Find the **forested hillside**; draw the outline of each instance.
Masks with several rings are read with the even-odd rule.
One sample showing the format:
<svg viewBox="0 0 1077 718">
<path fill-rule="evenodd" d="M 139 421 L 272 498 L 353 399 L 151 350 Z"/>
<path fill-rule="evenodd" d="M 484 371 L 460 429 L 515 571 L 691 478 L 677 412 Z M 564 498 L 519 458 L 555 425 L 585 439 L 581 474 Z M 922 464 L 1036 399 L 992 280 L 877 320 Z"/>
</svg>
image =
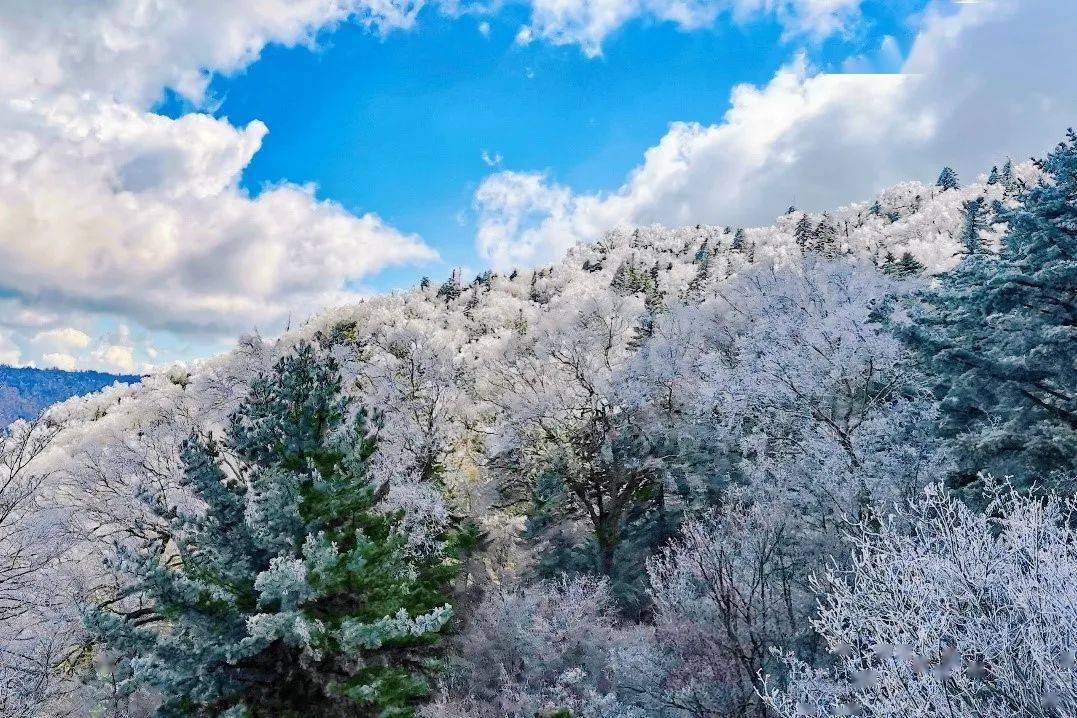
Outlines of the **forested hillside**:
<svg viewBox="0 0 1077 718">
<path fill-rule="evenodd" d="M 131 383 L 139 381 L 140 377 L 128 375 L 116 375 L 93 371 L 71 371 L 0 365 L 0 424 L 5 426 L 16 420 L 33 418 L 49 405 L 64 401 L 71 397 L 93 393 L 116 382 Z"/>
<path fill-rule="evenodd" d="M 15 716 L 423 716 L 445 718 L 792 716 L 1060 716 L 1077 714 L 1077 550 L 1070 517 L 1077 463 L 1077 137 L 1040 162 L 1004 166 L 964 184 L 948 169 L 935 184 L 905 183 L 862 202 L 815 215 L 791 208 L 770 227 L 640 227 L 574 247 L 557 265 L 432 282 L 327 312 L 277 340 L 246 336 L 226 355 L 58 404 L 39 421 L 17 424 L 0 448 L 8 475 L 0 522 L 0 714 Z"/>
</svg>

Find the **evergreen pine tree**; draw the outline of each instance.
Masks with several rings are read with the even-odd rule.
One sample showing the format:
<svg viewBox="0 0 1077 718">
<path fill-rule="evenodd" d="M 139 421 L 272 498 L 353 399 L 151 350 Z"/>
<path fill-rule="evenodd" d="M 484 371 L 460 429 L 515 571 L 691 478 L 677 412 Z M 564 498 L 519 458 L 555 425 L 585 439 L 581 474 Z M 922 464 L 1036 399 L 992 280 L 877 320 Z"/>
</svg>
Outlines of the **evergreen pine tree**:
<svg viewBox="0 0 1077 718">
<path fill-rule="evenodd" d="M 281 717 L 411 716 L 415 703 L 429 691 L 421 661 L 452 615 L 443 590 L 453 572 L 444 554 L 421 558 L 409 552 L 398 514 L 377 508 L 386 487 L 373 484 L 367 468 L 376 446 L 370 415 L 353 409 L 343 394 L 336 362 L 306 343 L 253 383 L 249 397 L 231 418 L 224 445 L 195 435 L 182 448 L 185 486 L 204 510 L 176 506 L 164 495 L 145 496 L 148 506 L 168 529 L 169 544 L 156 540 L 118 548 L 116 567 L 131 578 L 130 589 L 109 607 L 88 610 L 86 623 L 92 637 L 127 659 L 124 689 L 147 684 L 163 695 L 159 716 Z"/>
<path fill-rule="evenodd" d="M 945 167 L 941 172 L 935 185 L 943 190 L 951 190 L 959 188 L 959 181 L 956 173 L 951 167 Z"/>
<path fill-rule="evenodd" d="M 694 263 L 701 266 L 705 266 L 709 263 L 711 255 L 708 246 L 709 242 L 706 238 L 701 244 L 694 257 Z"/>
<path fill-rule="evenodd" d="M 745 234 L 745 230 L 742 228 L 738 228 L 734 234 L 732 241 L 732 249 L 739 252 L 744 252 Z"/>
<path fill-rule="evenodd" d="M 984 199 L 981 197 L 974 200 L 966 201 L 963 206 L 965 215 L 959 240 L 966 254 L 977 254 L 983 252 L 983 246 L 981 238 L 981 233 L 987 226 L 984 209 Z"/>
<path fill-rule="evenodd" d="M 819 224 L 816 228 L 814 234 L 814 241 L 813 250 L 830 259 L 838 255 L 837 231 L 829 214 L 824 213 Z"/>
<path fill-rule="evenodd" d="M 637 349 L 653 336 L 655 320 L 663 309 L 663 300 L 664 296 L 659 286 L 660 267 L 657 261 L 646 276 L 643 289 L 645 310 L 639 321 L 630 344 Z"/>
<path fill-rule="evenodd" d="M 914 257 L 910 252 L 904 251 L 900 259 L 895 262 L 892 254 L 888 253 L 887 257 L 888 261 L 883 268 L 886 273 L 899 278 L 906 278 L 920 275 L 926 267 Z"/>
<path fill-rule="evenodd" d="M 703 288 L 708 282 L 710 271 L 710 262 L 704 262 L 697 265 L 696 273 L 690 281 L 687 288 L 686 299 L 689 302 L 698 301 L 702 298 Z"/>
<path fill-rule="evenodd" d="M 1001 181 L 1007 192 L 1014 192 L 1017 188 L 1017 181 L 1014 173 L 1012 160 L 1007 159 L 1001 174 Z"/>
<path fill-rule="evenodd" d="M 449 278 L 442 284 L 437 293 L 437 298 L 444 298 L 447 304 L 455 300 L 460 296 L 462 292 L 456 270 L 453 270 Z"/>
<path fill-rule="evenodd" d="M 472 288 L 467 301 L 464 307 L 464 313 L 466 317 L 471 318 L 474 311 L 479 306 L 478 285 L 474 285 Z"/>
<path fill-rule="evenodd" d="M 909 335 L 939 378 L 950 429 L 964 446 L 968 474 L 987 470 L 998 476 L 1012 476 L 1019 484 L 1030 485 L 1033 481 L 1072 480 L 1077 470 L 1077 234 L 1077 136 L 1071 130 L 1068 141 L 1058 146 L 1039 167 L 1051 178 L 1022 194 L 1022 205 L 1008 213 L 1009 231 L 1000 254 L 972 254 L 944 278 L 939 289 L 924 296 L 924 306 Z"/>
<path fill-rule="evenodd" d="M 794 228 L 794 237 L 797 245 L 803 252 L 807 250 L 814 237 L 815 229 L 808 215 L 803 213 Z"/>
<path fill-rule="evenodd" d="M 533 271 L 530 283 L 529 296 L 530 301 L 540 304 L 545 303 L 545 297 L 539 289 L 537 282 L 539 275 L 538 271 Z"/>
<path fill-rule="evenodd" d="M 869 211 L 871 215 L 876 216 L 882 216 L 882 207 L 879 201 L 877 199 L 871 207 Z"/>
<path fill-rule="evenodd" d="M 993 166 L 989 175 L 987 182 L 987 184 L 991 185 L 998 184 L 1001 180 L 998 170 L 997 166 Z"/>
</svg>

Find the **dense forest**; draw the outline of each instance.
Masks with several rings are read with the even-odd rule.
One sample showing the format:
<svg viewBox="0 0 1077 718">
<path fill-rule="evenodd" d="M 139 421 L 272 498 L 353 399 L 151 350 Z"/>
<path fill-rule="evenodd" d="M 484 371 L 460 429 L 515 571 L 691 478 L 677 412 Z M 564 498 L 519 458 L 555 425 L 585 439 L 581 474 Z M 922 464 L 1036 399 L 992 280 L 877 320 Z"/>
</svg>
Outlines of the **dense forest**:
<svg viewBox="0 0 1077 718">
<path fill-rule="evenodd" d="M 0 365 L 0 425 L 5 426 L 18 419 L 33 419 L 47 407 L 72 397 L 93 393 L 116 382 L 130 383 L 139 381 L 140 377 L 131 375 L 117 375 L 94 371 L 69 371 L 58 369 L 46 369 Z"/>
<path fill-rule="evenodd" d="M 989 717 L 1077 715 L 1077 497 L 1077 136 L 1072 134 L 1042 160 L 1001 166 L 966 184 L 948 167 L 933 184 L 905 183 L 870 200 L 819 214 L 791 208 L 770 227 L 640 227 L 577 246 L 554 266 L 433 282 L 329 311 L 274 341 L 248 335 L 227 355 L 64 402 L 10 428 L 0 444 L 0 714 L 7 716 L 181 717 L 422 716 L 428 718 Z"/>
</svg>

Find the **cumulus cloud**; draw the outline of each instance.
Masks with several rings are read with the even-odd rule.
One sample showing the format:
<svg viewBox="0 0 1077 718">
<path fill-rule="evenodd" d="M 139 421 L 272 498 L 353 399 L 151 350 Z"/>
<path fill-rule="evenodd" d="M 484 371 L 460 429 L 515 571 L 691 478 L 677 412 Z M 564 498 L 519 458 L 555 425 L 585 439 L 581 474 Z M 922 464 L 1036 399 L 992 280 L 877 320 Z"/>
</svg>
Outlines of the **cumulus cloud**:
<svg viewBox="0 0 1077 718">
<path fill-rule="evenodd" d="M 51 351 L 58 352 L 84 349 L 89 346 L 92 340 L 90 336 L 84 332 L 73 327 L 61 327 L 40 332 L 34 336 L 33 342 L 45 351 Z"/>
<path fill-rule="evenodd" d="M 422 3 L 411 0 L 188 0 L 181 2 L 147 2 L 143 0 L 44 0 L 32 3 L 5 3 L 0 40 L 6 70 L 0 80 L 0 94 L 6 97 L 29 97 L 51 92 L 89 93 L 140 106 L 150 105 L 167 86 L 196 102 L 202 98 L 213 72 L 233 73 L 253 62 L 268 43 L 291 45 L 312 43 L 318 31 L 352 18 L 383 31 L 411 26 Z"/>
<path fill-rule="evenodd" d="M 87 3 L 74 0 L 47 0 L 31 4 L 7 4 L 0 34 L 0 198 L 0 286 L 13 310 L 0 323 L 18 329 L 22 346 L 55 363 L 69 365 L 72 352 L 31 339 L 26 327 L 50 328 L 95 316 L 122 317 L 148 328 L 222 334 L 250 328 L 277 329 L 291 312 L 302 313 L 351 296 L 346 287 L 388 265 L 431 260 L 437 255 L 417 237 L 396 231 L 373 214 L 356 216 L 335 203 L 318 199 L 314 187 L 283 184 L 250 196 L 239 187 L 240 176 L 268 132 L 260 121 L 241 127 L 207 114 L 192 113 L 173 119 L 151 111 L 167 87 L 198 105 L 213 74 L 236 72 L 254 60 L 268 43 L 311 44 L 319 30 L 350 19 L 382 31 L 411 26 L 421 3 L 408 0 L 317 0 L 156 3 L 128 0 Z M 95 353 L 101 364 L 127 370 L 136 365 L 132 349 L 110 345 Z"/>
<path fill-rule="evenodd" d="M 603 41 L 612 33 L 629 21 L 640 18 L 672 23 L 684 30 L 692 30 L 712 25 L 719 16 L 728 15 L 738 22 L 746 22 L 764 15 L 774 16 L 783 26 L 787 36 L 804 36 L 820 39 L 845 29 L 859 14 L 860 0 L 530 0 L 531 22 L 520 29 L 516 39 L 518 43 L 525 44 L 540 38 L 557 45 L 576 44 L 590 57 L 601 55 Z"/>
<path fill-rule="evenodd" d="M 78 368 L 78 361 L 74 355 L 58 352 L 46 353 L 42 355 L 42 366 L 46 368 L 54 368 L 71 371 Z"/>
<path fill-rule="evenodd" d="M 7 332 L 0 332 L 0 364 L 18 365 L 22 360 L 22 353 L 20 348 Z"/>
<path fill-rule="evenodd" d="M 479 214 L 478 250 L 495 267 L 533 264 L 551 259 L 576 241 L 594 239 L 605 229 L 619 225 L 709 223 L 735 225 L 767 224 L 790 204 L 817 211 L 862 198 L 890 184 L 910 178 L 932 179 L 942 164 L 950 164 L 969 176 L 1008 156 L 1022 158 L 1048 150 L 1077 116 L 1077 94 L 1066 92 L 1077 57 L 1077 47 L 1067 35 L 1077 20 L 1077 4 L 1040 0 L 1000 0 L 953 9 L 942 3 L 929 7 L 900 74 L 827 74 L 814 71 L 802 57 L 794 60 L 763 86 L 741 85 L 733 91 L 730 108 L 719 124 L 674 123 L 620 187 L 605 193 L 579 194 L 540 173 L 503 172 L 490 176 L 478 189 L 474 200 Z"/>
<path fill-rule="evenodd" d="M 94 365 L 102 370 L 117 373 L 133 373 L 136 369 L 133 347 L 120 345 L 104 345 L 97 349 L 93 354 Z"/>
</svg>

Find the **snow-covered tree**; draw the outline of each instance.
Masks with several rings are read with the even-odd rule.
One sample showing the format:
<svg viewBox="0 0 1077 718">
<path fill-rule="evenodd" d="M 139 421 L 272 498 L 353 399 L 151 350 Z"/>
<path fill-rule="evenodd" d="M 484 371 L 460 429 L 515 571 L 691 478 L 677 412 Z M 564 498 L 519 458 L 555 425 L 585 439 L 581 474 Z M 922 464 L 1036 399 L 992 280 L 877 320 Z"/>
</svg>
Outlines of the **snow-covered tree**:
<svg viewBox="0 0 1077 718">
<path fill-rule="evenodd" d="M 439 697 L 422 711 L 428 718 L 533 718 L 537 716 L 574 716 L 595 715 L 588 709 L 601 701 L 600 692 L 608 688 L 610 651 L 618 640 L 615 605 L 606 580 L 585 576 L 541 582 L 525 587 L 497 587 L 477 606 L 459 635 L 453 637 L 451 654 Z"/>
<path fill-rule="evenodd" d="M 63 516 L 56 511 L 48 495 L 47 471 L 40 467 L 40 459 L 63 427 L 46 414 L 31 420 L 16 422 L 0 433 L 0 714 L 14 718 L 34 718 L 46 710 L 62 711 L 63 696 L 73 688 L 61 673 L 60 667 L 77 649 L 79 636 L 63 621 L 65 593 L 52 585 L 60 575 L 57 570 L 65 552 Z"/>
<path fill-rule="evenodd" d="M 387 486 L 372 483 L 367 468 L 377 445 L 374 420 L 343 397 L 337 363 L 308 343 L 280 360 L 269 375 L 254 380 L 248 398 L 231 417 L 225 443 L 195 435 L 183 447 L 184 483 L 195 503 L 179 506 L 162 494 L 146 494 L 144 498 L 168 529 L 165 535 L 137 546 L 118 545 L 113 565 L 130 579 L 125 590 L 86 609 L 90 634 L 123 659 L 121 691 L 148 684 L 163 694 L 162 716 L 199 715 L 354 715 L 358 710 L 405 717 L 428 688 L 419 666 L 423 648 L 435 642 L 452 614 L 442 591 L 452 569 L 443 555 L 419 556 L 409 553 L 399 514 L 380 506 Z"/>
<path fill-rule="evenodd" d="M 969 475 L 982 470 L 1016 477 L 1024 486 L 1055 474 L 1061 481 L 1072 477 L 1077 465 L 1077 282 L 1077 208 L 1072 200 L 1077 189 L 1077 135 L 1071 134 L 1068 141 L 1058 146 L 1040 166 L 1047 179 L 1021 196 L 1021 205 L 1004 217 L 1010 228 L 999 255 L 972 254 L 943 279 L 938 289 L 924 296 L 925 304 L 910 335 L 944 385 L 943 405 L 966 456 Z"/>
<path fill-rule="evenodd" d="M 959 189 L 959 183 L 957 174 L 951 167 L 944 167 L 939 176 L 935 185 L 945 191 Z"/>
<path fill-rule="evenodd" d="M 802 213 L 795 226 L 794 231 L 794 237 L 797 245 L 803 252 L 812 246 L 815 240 L 815 228 L 810 218 L 807 213 Z"/>
<path fill-rule="evenodd" d="M 1018 187 L 1018 181 L 1015 174 L 1012 160 L 1007 159 L 1002 171 L 1000 179 L 1005 189 L 1009 192 L 1014 192 Z"/>
<path fill-rule="evenodd" d="M 837 227 L 835 227 L 833 218 L 825 212 L 814 232 L 812 248 L 814 251 L 827 258 L 834 258 L 838 253 Z"/>
<path fill-rule="evenodd" d="M 899 278 L 905 278 L 917 276 L 923 273 L 925 266 L 914 257 L 911 252 L 903 252 L 900 260 L 894 261 L 893 255 L 888 255 L 888 260 L 883 266 L 884 272 Z"/>
<path fill-rule="evenodd" d="M 749 502 L 733 499 L 721 508 L 686 524 L 679 538 L 647 564 L 655 615 L 653 628 L 640 631 L 636 640 L 619 640 L 613 651 L 613 680 L 621 701 L 648 716 L 681 716 L 688 718 L 755 716 L 765 712 L 760 696 L 764 677 L 781 669 L 781 656 L 790 651 L 807 658 L 815 651 L 807 619 L 814 607 L 814 596 L 803 589 L 812 559 L 798 540 L 797 518 L 778 502 L 767 500 Z"/>
<path fill-rule="evenodd" d="M 794 659 L 788 686 L 772 680 L 766 699 L 782 718 L 850 716 L 920 718 L 970 718 L 1053 717 L 1077 715 L 1077 533 L 1073 530 L 1074 500 L 1026 498 L 1011 491 L 998 491 L 984 514 L 973 510 L 934 486 L 920 502 L 878 522 L 865 522 L 848 535 L 854 557 L 848 569 L 832 569 L 818 577 L 818 586 L 828 594 L 813 625 L 831 653 L 833 666 L 816 670 Z"/>
<path fill-rule="evenodd" d="M 984 200 L 981 196 L 963 203 L 964 218 L 959 239 L 964 252 L 970 255 L 983 252 L 982 232 L 987 226 L 985 214 Z"/>
</svg>

